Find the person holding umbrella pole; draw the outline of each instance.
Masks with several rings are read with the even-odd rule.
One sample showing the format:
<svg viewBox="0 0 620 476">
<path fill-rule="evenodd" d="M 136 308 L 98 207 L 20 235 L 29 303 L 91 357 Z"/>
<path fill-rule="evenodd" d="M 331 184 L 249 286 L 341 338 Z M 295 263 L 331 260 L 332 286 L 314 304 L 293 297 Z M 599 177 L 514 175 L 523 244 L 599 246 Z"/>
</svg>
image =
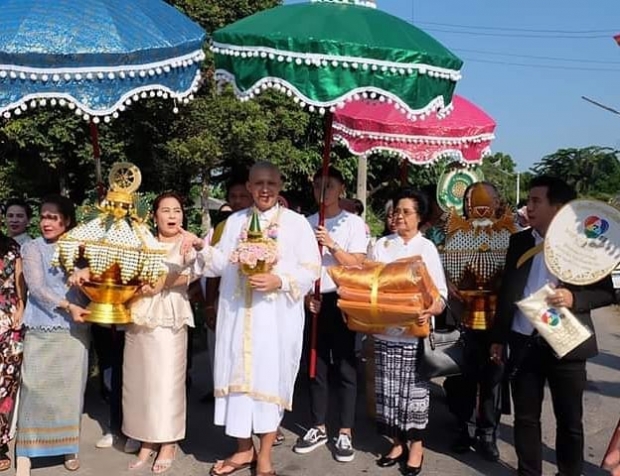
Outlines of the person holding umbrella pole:
<svg viewBox="0 0 620 476">
<path fill-rule="evenodd" d="M 340 206 L 340 200 L 344 195 L 345 186 L 343 176 L 337 169 L 330 167 L 326 176 L 320 171 L 315 174 L 313 184 L 315 198 L 319 204 L 323 202 L 325 219 L 324 224 L 320 224 L 319 213 L 312 215 L 308 219 L 315 232 L 318 242 L 322 249 L 322 265 L 320 285 L 320 300 L 309 294 L 306 301 L 310 312 L 318 314 L 316 342 L 316 371 L 310 383 L 310 394 L 312 425 L 305 435 L 299 439 L 293 449 L 297 454 L 306 454 L 328 442 L 326 424 L 329 394 L 328 381 L 330 362 L 334 363 L 338 390 L 339 412 L 339 430 L 334 449 L 334 458 L 340 462 L 348 462 L 354 459 L 351 431 L 354 423 L 357 388 L 357 377 L 355 347 L 355 332 L 349 330 L 337 305 L 336 285 L 328 275 L 326 271 L 329 266 L 338 265 L 358 265 L 364 260 L 368 246 L 364 221 L 361 217 L 343 210 Z"/>
</svg>

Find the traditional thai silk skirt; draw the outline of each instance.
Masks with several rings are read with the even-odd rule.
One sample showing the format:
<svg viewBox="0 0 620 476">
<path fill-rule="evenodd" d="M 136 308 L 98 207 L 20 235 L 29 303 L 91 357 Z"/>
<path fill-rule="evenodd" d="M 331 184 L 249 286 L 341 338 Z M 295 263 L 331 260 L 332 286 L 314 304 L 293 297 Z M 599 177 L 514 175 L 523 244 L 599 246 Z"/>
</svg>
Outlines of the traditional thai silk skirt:
<svg viewBox="0 0 620 476">
<path fill-rule="evenodd" d="M 14 428 L 13 422 L 17 419 L 15 413 L 21 377 L 21 370 L 23 351 L 23 341 L 24 329 L 16 330 L 10 329 L 0 335 L 0 444 L 7 444 L 13 437 L 12 431 Z"/>
<path fill-rule="evenodd" d="M 187 326 L 177 329 L 162 327 L 151 328 L 134 324 L 126 329 L 123 369 L 123 419 L 122 430 L 125 435 L 142 442 L 161 443 L 178 441 L 184 439 L 186 430 L 186 376 L 188 333 Z"/>
<path fill-rule="evenodd" d="M 71 330 L 61 329 L 48 330 L 26 329 L 23 349 L 22 382 L 18 415 L 18 422 L 16 442 L 16 455 L 28 457 L 52 456 L 79 453 L 80 426 L 87 375 L 89 334 L 87 326 L 81 326 Z"/>
<path fill-rule="evenodd" d="M 375 378 L 376 416 L 379 432 L 391 438 L 398 438 L 401 442 L 421 440 L 428 421 L 430 397 L 429 392 L 429 382 L 420 375 L 418 369 L 422 348 L 421 340 L 410 342 L 391 342 L 375 337 Z"/>
</svg>

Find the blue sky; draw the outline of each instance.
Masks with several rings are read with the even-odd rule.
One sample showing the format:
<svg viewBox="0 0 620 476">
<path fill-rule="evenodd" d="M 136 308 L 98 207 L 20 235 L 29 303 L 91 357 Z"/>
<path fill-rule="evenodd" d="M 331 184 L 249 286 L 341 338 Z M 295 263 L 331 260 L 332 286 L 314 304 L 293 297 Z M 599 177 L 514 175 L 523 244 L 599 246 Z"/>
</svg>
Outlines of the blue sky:
<svg viewBox="0 0 620 476">
<path fill-rule="evenodd" d="M 457 92 L 479 105 L 495 119 L 498 125 L 492 151 L 510 154 L 520 170 L 526 170 L 545 155 L 562 148 L 596 145 L 620 148 L 620 117 L 590 104 L 580 98 L 584 95 L 620 110 L 620 48 L 613 39 L 614 34 L 620 33 L 620 0 L 501 0 L 377 0 L 379 8 L 413 23 L 440 41 L 464 60 L 463 78 L 457 86 Z M 297 3 L 304 0 L 285 0 L 285 3 Z M 536 56 L 554 59 L 536 59 Z"/>
</svg>

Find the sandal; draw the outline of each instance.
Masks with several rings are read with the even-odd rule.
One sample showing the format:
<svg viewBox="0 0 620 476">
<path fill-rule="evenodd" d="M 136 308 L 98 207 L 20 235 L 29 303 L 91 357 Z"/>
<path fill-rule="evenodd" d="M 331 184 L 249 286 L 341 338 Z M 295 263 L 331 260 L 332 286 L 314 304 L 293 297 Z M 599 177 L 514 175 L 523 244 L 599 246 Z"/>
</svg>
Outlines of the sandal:
<svg viewBox="0 0 620 476">
<path fill-rule="evenodd" d="M 273 444 L 274 448 L 275 446 L 279 446 L 281 445 L 285 442 L 286 438 L 285 436 L 279 428 L 277 431 L 276 437 Z"/>
<path fill-rule="evenodd" d="M 68 454 L 70 455 L 65 455 L 64 464 L 65 469 L 69 471 L 77 471 L 80 467 L 80 463 L 79 456 L 76 454 Z"/>
<path fill-rule="evenodd" d="M 21 456 L 16 457 L 16 471 L 15 476 L 31 476 L 31 463 L 30 458 Z"/>
<path fill-rule="evenodd" d="M 161 474 L 167 472 L 171 468 L 174 461 L 175 461 L 176 457 L 177 446 L 175 444 L 174 447 L 172 458 L 162 459 L 156 459 L 151 469 L 154 474 Z M 160 451 L 161 453 L 161 448 Z"/>
<path fill-rule="evenodd" d="M 231 459 L 226 459 L 217 462 L 211 469 L 209 474 L 212 476 L 228 476 L 240 471 L 247 469 L 252 469 L 257 465 L 256 460 L 240 464 L 230 460 Z M 230 471 L 222 471 L 215 469 L 218 464 L 220 468 L 228 467 L 233 469 Z"/>
<path fill-rule="evenodd" d="M 148 463 L 151 457 L 153 457 L 155 453 L 154 451 L 150 451 L 146 458 L 142 459 L 138 456 L 137 456 L 129 463 L 128 468 L 131 471 L 140 469 Z"/>
<path fill-rule="evenodd" d="M 11 468 L 11 460 L 7 455 L 3 455 L 5 456 L 1 459 L 0 460 L 0 471 L 5 471 Z"/>
</svg>

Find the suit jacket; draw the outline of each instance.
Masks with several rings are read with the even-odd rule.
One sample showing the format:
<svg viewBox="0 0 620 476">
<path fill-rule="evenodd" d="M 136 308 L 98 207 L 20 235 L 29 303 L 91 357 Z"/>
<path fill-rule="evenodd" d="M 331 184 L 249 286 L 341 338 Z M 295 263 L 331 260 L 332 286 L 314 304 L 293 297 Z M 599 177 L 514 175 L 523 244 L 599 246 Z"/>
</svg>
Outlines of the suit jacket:
<svg viewBox="0 0 620 476">
<path fill-rule="evenodd" d="M 492 333 L 492 342 L 504 344 L 508 341 L 517 308 L 516 302 L 522 299 L 524 291 L 532 265 L 532 259 L 530 259 L 517 269 L 517 262 L 524 253 L 535 245 L 535 240 L 531 230 L 529 229 L 512 235 L 510 239 L 502 283 L 498 296 L 498 300 Z M 583 360 L 593 357 L 598 353 L 595 332 L 591 317 L 591 310 L 611 304 L 615 301 L 614 290 L 611 277 L 609 276 L 598 282 L 585 286 L 577 286 L 566 283 L 559 284 L 572 292 L 574 300 L 571 310 L 576 317 L 593 332 L 592 336 L 582 344 L 565 356 L 562 360 Z"/>
</svg>

